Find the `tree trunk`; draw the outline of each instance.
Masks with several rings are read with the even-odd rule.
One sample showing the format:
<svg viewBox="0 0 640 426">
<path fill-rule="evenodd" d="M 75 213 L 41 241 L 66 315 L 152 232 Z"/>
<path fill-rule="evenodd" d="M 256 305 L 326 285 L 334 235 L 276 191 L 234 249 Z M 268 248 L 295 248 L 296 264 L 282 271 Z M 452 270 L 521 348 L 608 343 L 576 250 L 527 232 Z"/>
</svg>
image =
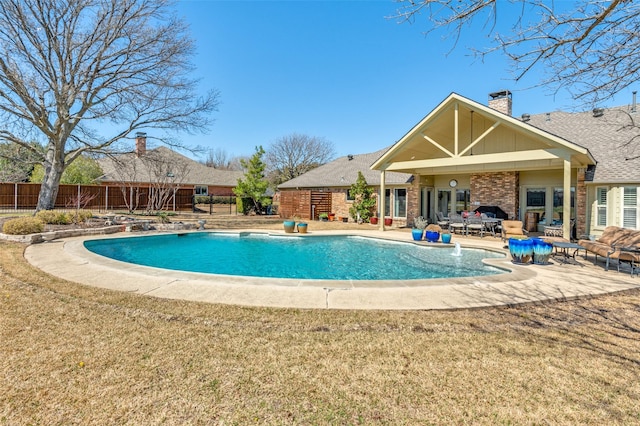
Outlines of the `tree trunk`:
<svg viewBox="0 0 640 426">
<path fill-rule="evenodd" d="M 55 203 L 59 188 L 60 181 L 64 170 L 64 160 L 56 157 L 53 149 L 50 149 L 47 154 L 47 158 L 44 165 L 44 175 L 39 194 L 36 210 L 37 211 L 53 209 L 55 207 Z"/>
</svg>

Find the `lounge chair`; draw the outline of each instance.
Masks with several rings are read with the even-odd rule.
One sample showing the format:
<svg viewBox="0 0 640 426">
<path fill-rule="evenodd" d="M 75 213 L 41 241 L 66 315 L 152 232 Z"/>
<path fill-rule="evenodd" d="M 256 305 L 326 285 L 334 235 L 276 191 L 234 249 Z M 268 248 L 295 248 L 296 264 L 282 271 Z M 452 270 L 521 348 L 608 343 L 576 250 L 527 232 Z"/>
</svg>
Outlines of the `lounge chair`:
<svg viewBox="0 0 640 426">
<path fill-rule="evenodd" d="M 436 212 L 437 222 L 437 224 L 443 228 L 443 229 L 447 229 L 449 225 L 449 219 L 444 217 L 443 213 L 441 212 Z"/>
</svg>

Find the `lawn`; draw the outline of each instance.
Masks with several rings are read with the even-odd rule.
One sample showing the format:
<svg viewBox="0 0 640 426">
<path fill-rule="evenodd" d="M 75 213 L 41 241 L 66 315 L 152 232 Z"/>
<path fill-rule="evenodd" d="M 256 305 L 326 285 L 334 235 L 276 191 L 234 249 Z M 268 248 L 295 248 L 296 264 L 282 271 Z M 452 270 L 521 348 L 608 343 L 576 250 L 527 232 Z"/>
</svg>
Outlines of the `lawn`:
<svg viewBox="0 0 640 426">
<path fill-rule="evenodd" d="M 32 268 L 22 257 L 23 245 L 0 242 L 0 424 L 445 424 L 640 424 L 640 291 L 575 301 L 478 310 L 379 312 L 250 308 L 166 300 L 88 287 L 57 279 Z"/>
</svg>

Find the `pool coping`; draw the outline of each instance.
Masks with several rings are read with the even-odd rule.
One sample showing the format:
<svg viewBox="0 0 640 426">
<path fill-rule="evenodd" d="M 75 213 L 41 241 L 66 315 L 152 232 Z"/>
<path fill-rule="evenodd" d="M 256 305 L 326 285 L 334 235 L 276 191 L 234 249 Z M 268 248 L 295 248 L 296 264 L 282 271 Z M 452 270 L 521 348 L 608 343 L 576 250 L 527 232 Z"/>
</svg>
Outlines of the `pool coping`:
<svg viewBox="0 0 640 426">
<path fill-rule="evenodd" d="M 487 259 L 486 263 L 512 272 L 495 275 L 473 277 L 399 281 L 361 281 L 307 280 L 243 277 L 175 271 L 130 264 L 97 255 L 84 248 L 83 242 L 88 239 L 114 238 L 114 235 L 65 238 L 28 246 L 25 251 L 25 257 L 30 264 L 52 275 L 81 284 L 163 298 L 237 305 L 288 308 L 319 309 L 421 310 L 474 308 L 571 299 L 640 288 L 640 281 L 625 273 L 612 271 L 605 272 L 600 265 L 594 266 L 592 260 L 581 259 L 580 265 L 555 264 L 545 265 L 514 265 L 508 256 L 504 259 Z M 259 229 L 205 231 L 223 233 L 258 233 L 299 238 L 332 235 L 351 235 L 429 245 L 424 242 L 412 242 L 410 233 L 394 231 L 317 231 L 305 234 L 287 234 L 283 232 Z M 456 239 L 465 248 L 480 248 L 505 252 L 502 241 L 493 239 L 474 239 L 461 237 Z M 131 233 L 123 237 L 164 234 L 168 232 Z"/>
</svg>

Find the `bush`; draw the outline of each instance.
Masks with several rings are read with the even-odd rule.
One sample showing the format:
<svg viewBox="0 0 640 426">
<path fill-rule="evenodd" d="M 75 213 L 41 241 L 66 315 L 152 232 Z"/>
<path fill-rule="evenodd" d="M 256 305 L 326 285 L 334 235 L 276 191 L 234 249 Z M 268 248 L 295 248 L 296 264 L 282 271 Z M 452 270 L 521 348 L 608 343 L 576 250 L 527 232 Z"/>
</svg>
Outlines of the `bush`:
<svg viewBox="0 0 640 426">
<path fill-rule="evenodd" d="M 199 195 L 195 197 L 195 204 L 224 204 L 222 205 L 231 204 L 237 203 L 235 197 L 225 196 L 217 196 Z"/>
<path fill-rule="evenodd" d="M 93 213 L 91 211 L 87 210 L 77 210 L 72 212 L 68 213 L 68 215 L 72 223 L 79 224 L 77 223 L 82 223 L 93 217 Z"/>
<path fill-rule="evenodd" d="M 72 221 L 71 215 L 64 212 L 58 212 L 51 210 L 43 210 L 36 213 L 36 218 L 40 219 L 43 223 L 48 224 L 65 225 L 71 223 Z"/>
<path fill-rule="evenodd" d="M 7 234 L 16 235 L 25 235 L 34 233 L 43 232 L 44 228 L 44 223 L 40 219 L 33 217 L 22 217 L 6 221 L 3 226 L 3 233 Z"/>
</svg>

